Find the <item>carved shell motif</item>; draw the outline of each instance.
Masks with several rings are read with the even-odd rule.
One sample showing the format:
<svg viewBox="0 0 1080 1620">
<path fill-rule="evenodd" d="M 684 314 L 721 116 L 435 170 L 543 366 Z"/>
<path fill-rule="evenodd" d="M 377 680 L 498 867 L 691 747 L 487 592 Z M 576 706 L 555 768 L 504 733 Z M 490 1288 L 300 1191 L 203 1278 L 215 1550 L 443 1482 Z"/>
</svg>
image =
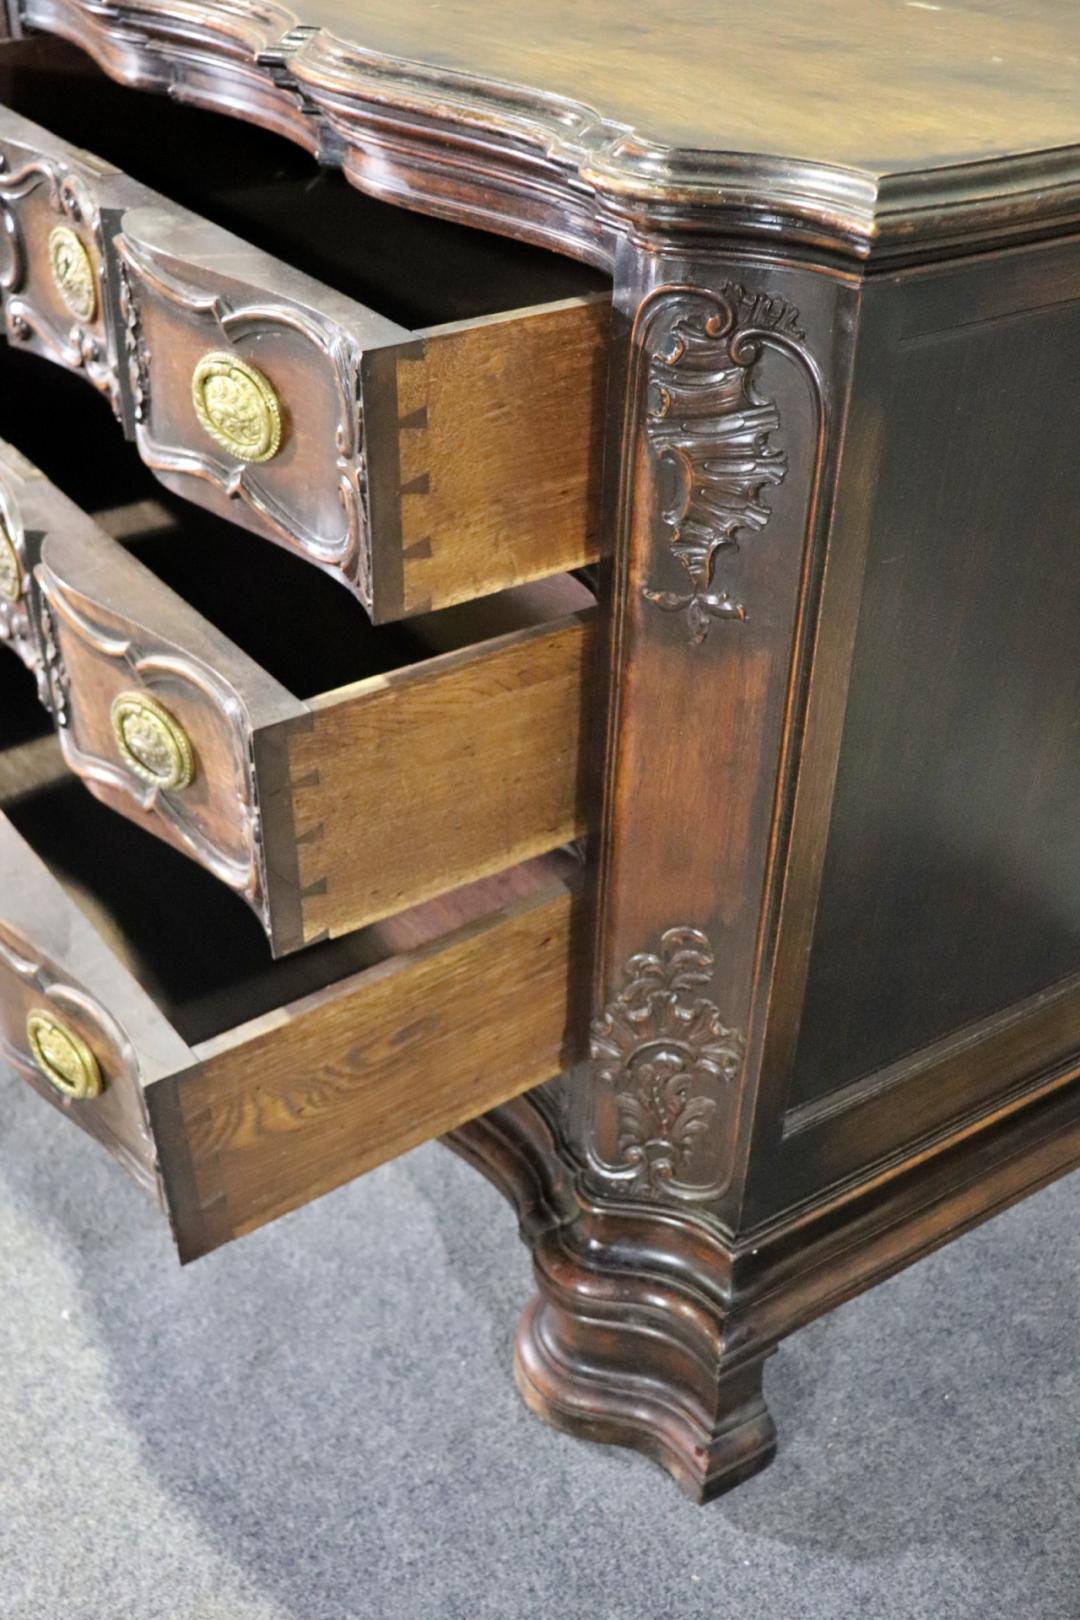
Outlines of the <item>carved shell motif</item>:
<svg viewBox="0 0 1080 1620">
<path fill-rule="evenodd" d="M 757 395 L 754 372 L 765 343 L 794 347 L 803 338 L 796 310 L 783 299 L 750 293 L 732 283 L 715 292 L 692 288 L 661 289 L 648 307 L 642 334 L 649 369 L 645 437 L 663 473 L 664 492 L 662 510 L 670 554 L 687 573 L 690 588 L 679 591 L 643 586 L 644 599 L 666 612 L 684 612 L 693 644 L 703 643 L 714 620 L 745 620 L 746 607 L 714 583 L 719 554 L 738 547 L 740 536 L 761 531 L 772 517 L 763 491 L 782 482 L 787 470 L 787 454 L 769 441 L 781 422 L 776 404 Z"/>
<path fill-rule="evenodd" d="M 715 1004 L 700 991 L 712 982 L 716 962 L 708 938 L 699 930 L 683 927 L 666 930 L 655 953 L 638 953 L 626 963 L 623 987 L 592 1025 L 590 1050 L 593 1082 L 614 1095 L 616 1131 L 614 1156 L 595 1161 L 598 1169 L 619 1181 L 623 1191 L 697 1198 L 715 1196 L 723 1189 L 730 1146 L 725 1131 L 729 1092 L 741 1069 L 745 1043 L 741 1034 L 725 1025 Z"/>
</svg>

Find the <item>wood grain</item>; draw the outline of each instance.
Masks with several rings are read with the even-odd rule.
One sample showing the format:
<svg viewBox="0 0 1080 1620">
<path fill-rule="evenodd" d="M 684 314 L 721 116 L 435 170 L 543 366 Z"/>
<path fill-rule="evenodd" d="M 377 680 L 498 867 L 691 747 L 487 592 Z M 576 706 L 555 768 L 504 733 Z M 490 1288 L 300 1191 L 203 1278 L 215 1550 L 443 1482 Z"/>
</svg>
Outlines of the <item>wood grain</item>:
<svg viewBox="0 0 1080 1620">
<path fill-rule="evenodd" d="M 574 909 L 571 893 L 561 884 L 437 943 L 401 957 L 198 1048 L 200 1067 L 148 1090 L 181 1257 L 188 1261 L 559 1072 L 573 1055 Z"/>
<path fill-rule="evenodd" d="M 394 617 L 452 603 L 585 564 L 598 556 L 600 541 L 600 475 L 610 300 L 599 297 L 432 330 L 398 354 L 396 372 L 399 436 L 402 601 L 382 603 L 381 617 Z M 378 491 L 376 487 L 374 522 L 378 525 Z"/>
<path fill-rule="evenodd" d="M 588 813 L 580 772 L 580 745 L 593 635 L 592 614 L 586 613 L 361 683 L 313 704 L 309 724 L 286 728 L 304 941 L 342 932 L 571 840 L 587 829 Z"/>
</svg>

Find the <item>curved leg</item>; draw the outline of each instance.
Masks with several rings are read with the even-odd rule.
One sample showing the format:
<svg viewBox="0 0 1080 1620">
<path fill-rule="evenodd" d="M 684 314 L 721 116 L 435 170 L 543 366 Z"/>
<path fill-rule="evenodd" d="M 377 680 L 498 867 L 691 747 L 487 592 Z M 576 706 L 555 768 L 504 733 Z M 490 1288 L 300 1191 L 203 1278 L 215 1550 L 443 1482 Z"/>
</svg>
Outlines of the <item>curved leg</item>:
<svg viewBox="0 0 1080 1620">
<path fill-rule="evenodd" d="M 608 1290 L 597 1290 L 594 1276 L 562 1251 L 555 1236 L 539 1246 L 536 1256 L 540 1290 L 523 1312 L 516 1339 L 516 1372 L 519 1389 L 531 1410 L 558 1428 L 591 1439 L 633 1447 L 664 1466 L 692 1498 L 703 1503 L 765 1467 L 776 1453 L 776 1432 L 762 1393 L 763 1356 L 725 1366 L 724 1325 L 687 1295 L 658 1285 L 646 1272 L 619 1276 Z"/>
<path fill-rule="evenodd" d="M 703 1287 L 700 1268 L 694 1280 L 678 1273 L 706 1260 L 710 1240 L 701 1232 L 641 1206 L 593 1205 L 581 1196 L 560 1157 L 552 1128 L 534 1097 L 523 1097 L 455 1132 L 447 1143 L 492 1180 L 517 1208 L 524 1240 L 532 1247 L 538 1290 L 521 1317 L 516 1340 L 516 1377 L 529 1409 L 558 1428 L 591 1439 L 633 1447 L 663 1465 L 695 1500 L 706 1501 L 767 1465 L 776 1450 L 775 1430 L 762 1394 L 762 1368 L 769 1351 L 739 1352 L 720 1300 Z"/>
</svg>

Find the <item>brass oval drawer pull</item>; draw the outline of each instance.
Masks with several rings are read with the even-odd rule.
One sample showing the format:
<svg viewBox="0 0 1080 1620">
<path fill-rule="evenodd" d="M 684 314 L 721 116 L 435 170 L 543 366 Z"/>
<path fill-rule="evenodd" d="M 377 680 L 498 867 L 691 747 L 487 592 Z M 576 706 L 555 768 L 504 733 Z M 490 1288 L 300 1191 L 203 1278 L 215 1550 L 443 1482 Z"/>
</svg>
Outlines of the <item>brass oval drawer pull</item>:
<svg viewBox="0 0 1080 1620">
<path fill-rule="evenodd" d="M 22 570 L 15 545 L 2 512 L 0 512 L 0 598 L 10 604 L 18 603 L 23 594 L 23 581 Z"/>
<path fill-rule="evenodd" d="M 32 1009 L 27 1016 L 27 1037 L 34 1060 L 45 1079 L 64 1096 L 76 1100 L 86 1100 L 98 1096 L 104 1088 L 99 1064 L 91 1049 L 74 1030 L 42 1009 Z"/>
<path fill-rule="evenodd" d="M 51 231 L 48 241 L 49 262 L 54 283 L 66 307 L 75 318 L 84 322 L 91 321 L 95 316 L 97 301 L 96 276 L 90 256 L 77 234 L 69 226 L 58 226 Z"/>
<path fill-rule="evenodd" d="M 114 699 L 111 710 L 113 732 L 121 756 L 130 770 L 146 784 L 167 790 L 179 790 L 190 784 L 195 772 L 194 752 L 184 730 L 164 706 L 144 692 L 122 692 Z"/>
<path fill-rule="evenodd" d="M 282 433 L 281 407 L 277 395 L 267 378 L 254 367 L 228 353 L 210 352 L 196 364 L 192 379 L 192 399 L 199 422 L 205 431 L 234 457 L 245 462 L 267 462 L 276 454 L 280 446 Z"/>
</svg>

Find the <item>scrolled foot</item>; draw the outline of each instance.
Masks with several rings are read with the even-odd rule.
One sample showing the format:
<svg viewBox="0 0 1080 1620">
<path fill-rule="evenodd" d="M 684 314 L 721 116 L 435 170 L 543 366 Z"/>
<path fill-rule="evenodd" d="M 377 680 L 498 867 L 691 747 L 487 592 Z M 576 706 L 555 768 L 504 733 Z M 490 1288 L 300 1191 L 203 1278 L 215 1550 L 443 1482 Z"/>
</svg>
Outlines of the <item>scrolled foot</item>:
<svg viewBox="0 0 1080 1620">
<path fill-rule="evenodd" d="M 635 1448 L 666 1468 L 695 1502 L 709 1501 L 768 1465 L 776 1451 L 776 1432 L 762 1393 L 763 1354 L 725 1367 L 725 1325 L 709 1310 L 677 1288 L 642 1274 L 598 1274 L 579 1264 L 554 1235 L 536 1250 L 540 1290 L 525 1309 L 517 1333 L 515 1367 L 518 1386 L 529 1409 L 557 1428 L 586 1438 Z"/>
</svg>

